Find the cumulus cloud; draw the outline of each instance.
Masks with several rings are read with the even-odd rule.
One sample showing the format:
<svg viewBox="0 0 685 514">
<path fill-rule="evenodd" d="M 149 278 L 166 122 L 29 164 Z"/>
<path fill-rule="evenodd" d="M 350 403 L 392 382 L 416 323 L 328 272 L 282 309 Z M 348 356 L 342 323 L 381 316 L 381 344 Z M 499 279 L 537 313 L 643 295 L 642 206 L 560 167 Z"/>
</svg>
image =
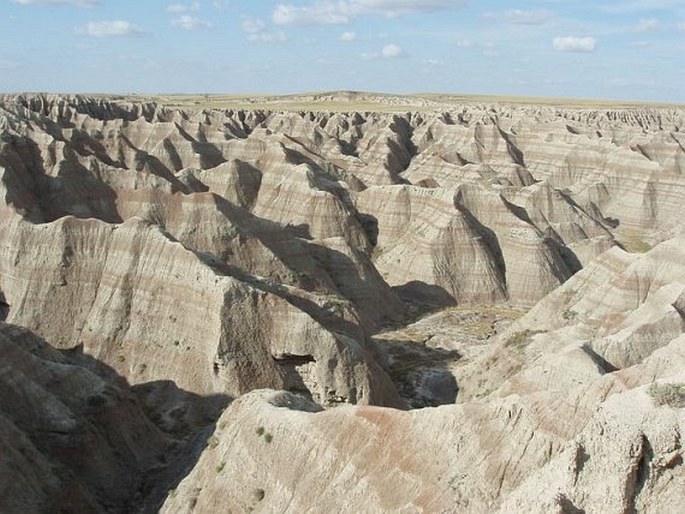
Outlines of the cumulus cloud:
<svg viewBox="0 0 685 514">
<path fill-rule="evenodd" d="M 348 3 L 353 12 L 357 14 L 374 13 L 383 15 L 387 17 L 392 17 L 415 13 L 440 11 L 464 6 L 468 4 L 468 0 L 349 0 Z"/>
<path fill-rule="evenodd" d="M 10 0 L 14 3 L 25 5 L 39 4 L 42 5 L 64 5 L 87 6 L 94 6 L 100 4 L 100 0 Z"/>
<path fill-rule="evenodd" d="M 191 11 L 195 11 L 199 10 L 200 6 L 199 1 L 194 1 L 191 3 L 186 4 L 182 3 L 177 3 L 168 5 L 166 9 L 167 12 L 177 14 Z"/>
<path fill-rule="evenodd" d="M 406 55 L 402 48 L 395 44 L 391 43 L 384 46 L 381 51 L 381 56 L 384 58 L 393 58 L 402 57 Z"/>
<path fill-rule="evenodd" d="M 272 43 L 276 43 L 288 41 L 286 35 L 282 32 L 269 32 L 265 31 L 252 34 L 248 35 L 248 40 L 253 42 Z"/>
<path fill-rule="evenodd" d="M 99 21 L 89 22 L 83 27 L 77 29 L 77 32 L 92 37 L 117 37 L 136 36 L 144 34 L 146 33 L 137 26 L 127 21 L 119 20 L 114 20 L 110 21 Z"/>
<path fill-rule="evenodd" d="M 594 37 L 585 37 L 565 36 L 563 37 L 557 37 L 553 38 L 553 48 L 558 51 L 567 52 L 584 52 L 589 53 L 595 51 L 597 46 L 597 39 Z"/>
<path fill-rule="evenodd" d="M 358 16 L 365 14 L 377 14 L 389 17 L 394 17 L 414 13 L 439 11 L 466 5 L 469 0 L 336 0 L 317 0 L 305 5 L 278 4 L 272 14 L 273 22 L 280 25 L 323 25 L 348 24 Z"/>
<path fill-rule="evenodd" d="M 194 30 L 211 28 L 212 24 L 206 21 L 200 19 L 196 17 L 189 15 L 183 15 L 179 17 L 174 19 L 170 22 L 172 26 L 180 28 L 184 30 Z"/>
<path fill-rule="evenodd" d="M 353 41 L 356 39 L 356 33 L 354 32 L 344 32 L 339 36 L 340 41 L 348 42 Z"/>
<path fill-rule="evenodd" d="M 283 42 L 287 40 L 287 38 L 283 32 L 270 32 L 266 30 L 266 24 L 262 19 L 248 18 L 243 18 L 242 25 L 242 29 L 247 35 L 248 40 L 253 42 L 272 43 Z"/>
<path fill-rule="evenodd" d="M 521 25 L 540 25 L 545 23 L 550 20 L 551 14 L 549 11 L 540 9 L 532 10 L 526 10 L 512 9 L 502 12 L 489 12 L 484 14 L 484 18 L 491 21 L 496 21 Z"/>
<path fill-rule="evenodd" d="M 245 32 L 249 34 L 252 34 L 260 32 L 265 29 L 265 24 L 262 20 L 258 19 L 249 18 L 245 18 L 242 23 L 242 27 Z"/>
<path fill-rule="evenodd" d="M 405 51 L 399 46 L 393 43 L 389 43 L 382 48 L 380 52 L 364 53 L 361 55 L 363 59 L 367 60 L 383 58 L 384 59 L 392 59 L 406 57 L 407 55 Z"/>
<path fill-rule="evenodd" d="M 279 25 L 323 25 L 346 24 L 351 23 L 352 17 L 348 10 L 332 2 L 320 2 L 309 6 L 277 5 L 272 15 L 273 22 Z"/>
</svg>

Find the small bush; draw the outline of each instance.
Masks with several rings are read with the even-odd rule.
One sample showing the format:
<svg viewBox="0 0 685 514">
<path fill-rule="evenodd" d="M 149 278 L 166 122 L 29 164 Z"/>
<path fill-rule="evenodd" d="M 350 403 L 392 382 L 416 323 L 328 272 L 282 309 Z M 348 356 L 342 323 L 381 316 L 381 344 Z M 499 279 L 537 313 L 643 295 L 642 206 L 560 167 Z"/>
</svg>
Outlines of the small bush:
<svg viewBox="0 0 685 514">
<path fill-rule="evenodd" d="M 521 331 L 514 334 L 507 339 L 504 344 L 505 347 L 512 347 L 518 349 L 520 349 L 524 347 L 532 341 L 532 337 L 537 334 L 546 332 L 542 330 L 533 330 L 527 329 L 522 331 Z"/>
<path fill-rule="evenodd" d="M 265 495 L 265 490 L 260 488 L 255 490 L 254 493 L 255 500 L 258 502 L 260 502 L 264 499 Z"/>
<path fill-rule="evenodd" d="M 258 436 L 260 436 L 264 435 L 265 431 L 264 427 L 262 426 L 258 426 L 260 427 L 257 427 L 256 431 L 255 431 Z"/>
<path fill-rule="evenodd" d="M 266 433 L 264 437 L 266 443 L 271 443 L 273 439 L 273 435 L 270 433 Z"/>
<path fill-rule="evenodd" d="M 651 397 L 654 403 L 659 406 L 667 405 L 676 408 L 685 406 L 685 384 L 669 384 L 671 383 L 662 384 L 652 383 L 648 389 L 648 393 Z"/>
<path fill-rule="evenodd" d="M 217 437 L 215 436 L 210 436 L 207 442 L 209 447 L 212 448 L 212 449 L 217 447 L 219 443 L 219 441 Z"/>
<path fill-rule="evenodd" d="M 224 468 L 227 462 L 223 461 L 221 463 L 216 466 L 216 471 L 217 473 L 221 473 L 221 472 Z"/>
<path fill-rule="evenodd" d="M 566 309 L 562 314 L 562 318 L 567 321 L 572 321 L 576 319 L 578 315 L 578 313 L 577 312 L 570 309 Z"/>
</svg>

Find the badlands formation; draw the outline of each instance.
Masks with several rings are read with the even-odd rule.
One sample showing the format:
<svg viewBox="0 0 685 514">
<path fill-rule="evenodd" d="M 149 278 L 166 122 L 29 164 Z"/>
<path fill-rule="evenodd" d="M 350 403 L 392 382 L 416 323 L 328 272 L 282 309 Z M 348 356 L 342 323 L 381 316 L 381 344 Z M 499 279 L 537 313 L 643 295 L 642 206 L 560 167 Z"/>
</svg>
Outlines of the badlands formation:
<svg viewBox="0 0 685 514">
<path fill-rule="evenodd" d="M 183 99 L 26 95 L 0 95 L 0 383 L 0 512 L 440 512 L 677 513 L 685 504 L 685 229 L 685 109 L 673 107 L 539 104 L 437 97 L 400 97 L 338 93 L 274 99 Z"/>
</svg>

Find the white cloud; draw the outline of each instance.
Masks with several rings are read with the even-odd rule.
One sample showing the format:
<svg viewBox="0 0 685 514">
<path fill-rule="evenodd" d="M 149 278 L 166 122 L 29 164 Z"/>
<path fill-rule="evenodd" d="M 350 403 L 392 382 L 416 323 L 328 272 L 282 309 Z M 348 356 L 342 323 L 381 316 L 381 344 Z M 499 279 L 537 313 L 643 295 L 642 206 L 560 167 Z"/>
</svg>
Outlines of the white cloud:
<svg viewBox="0 0 685 514">
<path fill-rule="evenodd" d="M 644 11 L 651 11 L 666 10 L 685 6 L 685 2 L 682 0 L 633 0 L 629 1 L 622 1 L 601 5 L 598 7 L 605 12 L 618 13 L 628 13 Z"/>
<path fill-rule="evenodd" d="M 245 18 L 242 23 L 242 27 L 245 32 L 251 34 L 257 33 L 263 31 L 265 27 L 265 23 L 262 20 L 258 19 L 249 18 Z"/>
<path fill-rule="evenodd" d="M 384 46 L 381 51 L 381 56 L 384 58 L 395 58 L 402 57 L 406 55 L 403 49 L 399 46 L 395 44 L 391 43 Z"/>
<path fill-rule="evenodd" d="M 186 12 L 199 10 L 200 6 L 199 1 L 194 1 L 188 4 L 180 3 L 171 4 L 167 6 L 166 11 L 170 13 L 174 13 L 176 14 Z"/>
<path fill-rule="evenodd" d="M 461 39 L 456 42 L 456 46 L 460 48 L 470 48 L 474 46 L 474 44 L 472 40 L 468 39 Z"/>
<path fill-rule="evenodd" d="M 584 37 L 566 36 L 564 37 L 555 37 L 553 40 L 553 48 L 558 51 L 567 52 L 585 52 L 587 53 L 595 51 L 597 46 L 597 39 L 593 37 Z"/>
<path fill-rule="evenodd" d="M 278 4 L 272 14 L 273 22 L 280 25 L 324 25 L 347 24 L 353 21 L 357 16 L 365 14 L 377 14 L 389 17 L 394 17 L 408 14 L 444 10 L 463 6 L 467 4 L 468 0 L 328 0 L 317 0 L 306 5 Z"/>
<path fill-rule="evenodd" d="M 272 15 L 273 22 L 279 25 L 316 25 L 320 24 L 324 25 L 343 24 L 351 23 L 352 17 L 350 13 L 345 7 L 341 8 L 342 4 L 336 4 L 332 2 L 319 2 L 313 5 L 307 6 L 277 5 Z"/>
<path fill-rule="evenodd" d="M 30 5 L 34 4 L 41 5 L 64 5 L 87 6 L 94 6 L 100 4 L 100 0 L 10 0 L 14 3 L 25 5 Z"/>
<path fill-rule="evenodd" d="M 348 0 L 348 2 L 339 2 L 349 4 L 351 9 L 358 14 L 372 13 L 379 14 L 389 17 L 399 16 L 413 13 L 428 12 L 432 12 L 462 7 L 468 4 L 468 0 Z"/>
<path fill-rule="evenodd" d="M 200 19 L 196 17 L 188 15 L 183 15 L 178 18 L 174 19 L 170 22 L 172 26 L 184 29 L 189 31 L 192 30 L 212 28 L 212 24 L 206 21 Z"/>
<path fill-rule="evenodd" d="M 364 53 L 361 54 L 362 59 L 367 60 L 380 59 L 378 58 L 389 59 L 393 59 L 398 58 L 407 57 L 406 52 L 399 46 L 393 43 L 385 45 L 380 52 Z"/>
<path fill-rule="evenodd" d="M 89 22 L 83 27 L 77 29 L 77 32 L 86 35 L 93 37 L 120 37 L 141 35 L 145 33 L 144 31 L 135 25 L 127 21 L 119 20 L 114 20 L 112 21 L 105 21 Z"/>
<path fill-rule="evenodd" d="M 260 32 L 248 35 L 248 40 L 253 42 L 272 43 L 284 42 L 288 40 L 286 36 L 283 32 L 280 31 L 276 32 Z"/>
<path fill-rule="evenodd" d="M 490 12 L 484 14 L 485 19 L 493 21 L 498 21 L 512 24 L 527 25 L 540 25 L 545 23 L 550 20 L 551 14 L 549 11 L 540 9 L 534 10 L 528 10 L 512 9 L 500 13 Z"/>
<path fill-rule="evenodd" d="M 440 66 L 444 65 L 444 61 L 437 59 L 426 59 L 424 62 L 428 68 L 434 67 L 436 66 Z"/>
<path fill-rule="evenodd" d="M 12 61 L 0 58 L 0 70 L 8 70 L 16 68 L 16 63 Z"/>
<path fill-rule="evenodd" d="M 248 40 L 254 42 L 271 43 L 284 42 L 288 39 L 282 31 L 274 32 L 265 31 L 266 24 L 263 20 L 252 18 L 244 18 L 242 24 L 243 31 L 247 33 Z"/>
<path fill-rule="evenodd" d="M 651 45 L 651 43 L 650 41 L 646 41 L 643 40 L 639 41 L 634 41 L 630 43 L 630 46 L 635 47 L 646 47 Z"/>
<path fill-rule="evenodd" d="M 655 32 L 660 30 L 661 28 L 660 22 L 657 19 L 651 18 L 649 19 L 641 19 L 634 28 L 634 32 Z"/>
<path fill-rule="evenodd" d="M 685 31 L 685 22 L 681 22 L 677 24 L 677 26 L 678 30 Z"/>
<path fill-rule="evenodd" d="M 354 41 L 356 38 L 356 33 L 354 32 L 344 32 L 340 35 L 339 40 L 342 41 L 347 42 Z"/>
</svg>

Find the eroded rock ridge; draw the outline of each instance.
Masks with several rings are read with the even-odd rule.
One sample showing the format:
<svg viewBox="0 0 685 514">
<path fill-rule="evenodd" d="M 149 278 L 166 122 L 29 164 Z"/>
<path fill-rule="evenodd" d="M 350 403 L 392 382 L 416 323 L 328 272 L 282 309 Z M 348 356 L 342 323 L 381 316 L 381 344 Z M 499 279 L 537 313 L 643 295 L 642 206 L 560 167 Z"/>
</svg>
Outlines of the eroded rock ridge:
<svg viewBox="0 0 685 514">
<path fill-rule="evenodd" d="M 263 511 L 369 511 L 477 512 L 672 511 L 685 500 L 681 436 L 685 422 L 682 404 L 659 405 L 654 396 L 659 386 L 676 388 L 684 381 L 685 241 L 681 223 L 685 193 L 685 112 L 676 108 L 570 108 L 519 104 L 440 104 L 405 113 L 310 110 L 178 108 L 124 98 L 44 95 L 0 96 L 0 293 L 0 341 L 8 358 L 1 372 L 3 443 L 16 457 L 2 473 L 24 472 L 6 504 L 103 509 L 162 509 L 168 512 Z M 89 440 L 96 449 L 98 473 L 80 485 L 79 453 Z M 111 430 L 133 435 L 123 443 L 103 436 Z M 123 473 L 129 478 L 114 487 L 110 481 Z M 74 484 L 68 495 L 59 492 L 65 483 Z M 436 409 L 396 410 L 435 405 Z M 38 445 L 42 432 L 53 434 Z"/>
</svg>

